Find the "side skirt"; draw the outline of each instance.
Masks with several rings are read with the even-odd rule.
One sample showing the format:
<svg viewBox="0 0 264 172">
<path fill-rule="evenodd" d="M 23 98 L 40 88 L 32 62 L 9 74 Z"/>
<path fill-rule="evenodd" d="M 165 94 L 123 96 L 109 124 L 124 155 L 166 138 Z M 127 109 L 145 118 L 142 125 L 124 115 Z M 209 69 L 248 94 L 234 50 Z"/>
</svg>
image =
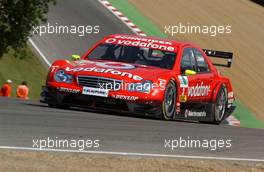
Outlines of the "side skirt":
<svg viewBox="0 0 264 172">
<path fill-rule="evenodd" d="M 213 117 L 212 112 L 212 103 L 202 103 L 204 104 L 198 103 L 182 103 L 180 107 L 180 112 L 177 114 L 175 114 L 175 120 L 183 120 L 200 121 L 208 122 L 212 121 Z"/>
</svg>

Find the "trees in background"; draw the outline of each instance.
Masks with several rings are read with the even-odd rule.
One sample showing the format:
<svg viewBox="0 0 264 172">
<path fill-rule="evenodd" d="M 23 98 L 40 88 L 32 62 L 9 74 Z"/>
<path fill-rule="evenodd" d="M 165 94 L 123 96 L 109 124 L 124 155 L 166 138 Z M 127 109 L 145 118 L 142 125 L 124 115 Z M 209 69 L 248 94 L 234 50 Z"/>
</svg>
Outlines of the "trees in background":
<svg viewBox="0 0 264 172">
<path fill-rule="evenodd" d="M 33 27 L 38 25 L 42 22 L 45 22 L 46 20 L 45 14 L 48 12 L 49 6 L 51 4 L 55 4 L 55 0 L 0 0 L 0 58 L 11 48 L 15 50 L 15 52 L 23 51 L 23 47 L 25 47 L 28 38 L 31 34 Z"/>
</svg>

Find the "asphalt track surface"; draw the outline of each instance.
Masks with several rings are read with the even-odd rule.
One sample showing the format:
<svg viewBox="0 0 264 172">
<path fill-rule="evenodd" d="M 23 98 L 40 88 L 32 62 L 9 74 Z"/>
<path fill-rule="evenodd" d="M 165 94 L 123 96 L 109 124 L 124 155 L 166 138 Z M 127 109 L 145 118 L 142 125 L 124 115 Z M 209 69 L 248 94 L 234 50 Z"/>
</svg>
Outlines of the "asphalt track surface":
<svg viewBox="0 0 264 172">
<path fill-rule="evenodd" d="M 98 34 L 85 34 L 85 36 L 78 36 L 78 34 L 44 34 L 41 36 L 35 35 L 32 39 L 37 46 L 44 55 L 51 63 L 57 59 L 69 59 L 72 54 L 77 54 L 81 55 L 85 53 L 92 45 L 96 43 L 104 37 L 110 34 L 122 33 L 131 34 L 134 33 L 111 13 L 96 0 L 78 0 L 78 2 L 73 0 L 59 0 L 56 6 L 51 6 L 50 10 L 48 14 L 48 22 L 53 26 L 72 26 L 70 25 L 79 26 L 94 26 L 98 25 L 100 30 Z"/>
<path fill-rule="evenodd" d="M 64 139 L 86 139 L 91 138 L 100 140 L 100 148 L 90 150 L 99 151 L 124 152 L 137 152 L 151 154 L 186 155 L 241 158 L 264 159 L 264 149 L 263 145 L 264 135 L 264 130 L 241 128 L 224 125 L 218 125 L 200 124 L 174 121 L 172 122 L 150 119 L 143 117 L 135 117 L 122 114 L 113 113 L 83 109 L 64 110 L 48 108 L 47 105 L 29 101 L 25 102 L 12 99 L 4 99 L 0 98 L 0 146 L 23 147 L 32 147 L 32 140 L 46 137 Z M 105 36 L 112 33 L 132 33 L 129 29 L 116 18 L 100 4 L 96 1 L 88 0 L 80 0 L 77 2 L 70 0 L 59 1 L 58 5 L 51 8 L 48 19 L 50 23 L 59 23 L 63 25 L 100 25 L 100 34 L 93 34 L 82 37 L 71 35 L 46 34 L 42 36 L 36 36 L 32 39 L 37 46 L 50 62 L 56 59 L 67 58 L 72 54 L 82 54 L 94 43 Z M 179 139 L 180 137 L 187 139 L 232 139 L 232 148 L 222 148 L 215 151 L 206 149 L 188 148 L 181 148 L 172 150 L 168 148 L 164 148 L 164 139 Z"/>
<path fill-rule="evenodd" d="M 32 148 L 33 144 L 33 139 L 45 139 L 48 137 L 62 139 L 100 139 L 100 147 L 87 150 L 96 151 L 127 152 L 138 152 L 148 154 L 163 154 L 174 155 L 203 156 L 237 158 L 264 159 L 264 148 L 263 146 L 264 134 L 263 130 L 257 129 L 240 128 L 226 125 L 218 125 L 202 124 L 172 121 L 164 121 L 146 118 L 139 116 L 129 116 L 122 114 L 102 112 L 86 109 L 79 109 L 65 110 L 50 108 L 46 105 L 35 102 L 27 101 L 27 102 L 11 99 L 0 98 L 0 146 L 23 147 L 27 147 Z M 193 139 L 232 139 L 232 144 L 231 148 L 219 148 L 215 151 L 201 148 L 179 148 L 172 150 L 165 146 L 164 139 L 179 139 L 179 137 Z"/>
</svg>

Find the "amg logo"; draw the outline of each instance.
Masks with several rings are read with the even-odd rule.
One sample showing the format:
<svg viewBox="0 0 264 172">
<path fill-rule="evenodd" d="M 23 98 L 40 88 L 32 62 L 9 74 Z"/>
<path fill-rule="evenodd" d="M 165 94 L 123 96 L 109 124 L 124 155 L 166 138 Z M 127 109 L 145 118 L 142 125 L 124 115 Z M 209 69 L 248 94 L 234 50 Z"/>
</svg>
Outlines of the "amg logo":
<svg viewBox="0 0 264 172">
<path fill-rule="evenodd" d="M 192 96 L 196 97 L 194 96 L 207 96 L 210 90 L 210 86 L 203 85 L 203 81 L 201 84 L 201 85 L 192 86 L 188 88 L 188 96 L 192 97 Z"/>
</svg>

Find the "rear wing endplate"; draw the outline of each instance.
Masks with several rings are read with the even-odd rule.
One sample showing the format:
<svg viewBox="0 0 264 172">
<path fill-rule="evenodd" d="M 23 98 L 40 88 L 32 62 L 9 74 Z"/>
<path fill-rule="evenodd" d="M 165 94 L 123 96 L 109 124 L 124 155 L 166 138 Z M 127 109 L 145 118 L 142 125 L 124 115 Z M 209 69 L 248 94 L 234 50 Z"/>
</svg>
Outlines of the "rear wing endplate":
<svg viewBox="0 0 264 172">
<path fill-rule="evenodd" d="M 204 52 L 207 56 L 214 57 L 218 58 L 227 59 L 227 64 L 214 63 L 212 64 L 216 66 L 231 67 L 232 62 L 233 54 L 232 52 L 225 52 L 213 50 L 203 49 Z"/>
</svg>

